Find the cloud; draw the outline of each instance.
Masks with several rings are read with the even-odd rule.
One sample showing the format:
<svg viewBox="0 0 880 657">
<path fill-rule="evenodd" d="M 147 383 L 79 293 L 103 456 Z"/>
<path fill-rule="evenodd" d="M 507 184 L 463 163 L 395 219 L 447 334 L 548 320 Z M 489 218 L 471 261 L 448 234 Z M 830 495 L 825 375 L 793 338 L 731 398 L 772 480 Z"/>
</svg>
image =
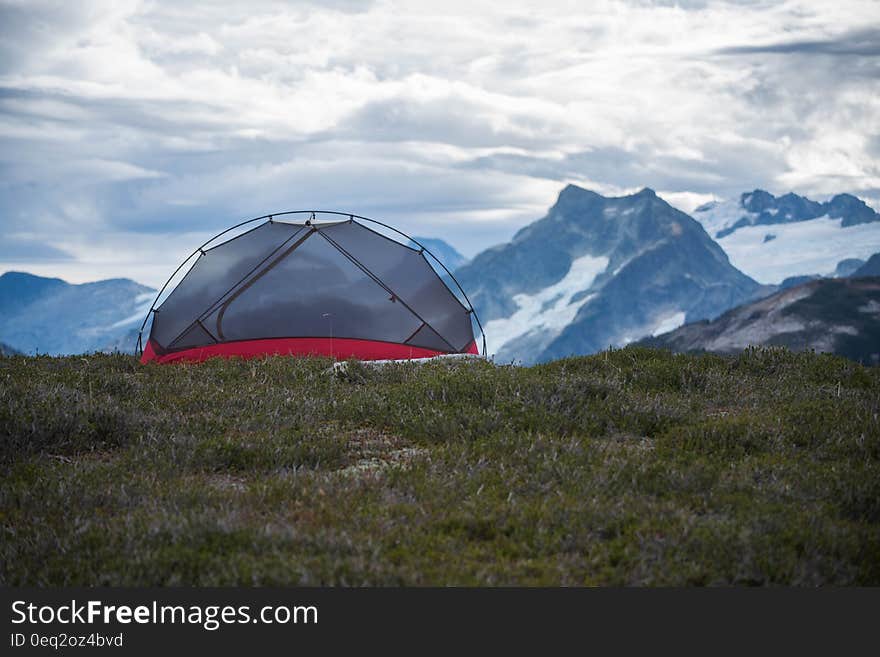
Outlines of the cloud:
<svg viewBox="0 0 880 657">
<path fill-rule="evenodd" d="M 652 2 L 609 0 L 584 6 L 550 2 L 539 11 L 527 0 L 419 3 L 378 0 L 374 2 L 244 2 L 192 3 L 91 0 L 76 3 L 0 0 L 0 210 L 6 235 L 0 238 L 0 270 L 26 248 L 8 235 L 22 235 L 70 254 L 70 260 L 33 262 L 43 272 L 54 266 L 78 281 L 117 271 L 156 284 L 197 241 L 236 221 L 272 211 L 323 206 L 388 220 L 412 233 L 442 236 L 468 255 L 504 239 L 544 212 L 562 185 L 570 181 L 613 194 L 650 186 L 683 206 L 760 187 L 815 195 L 848 191 L 872 200 L 880 197 L 877 127 L 880 116 L 880 7 L 874 2 Z"/>
<path fill-rule="evenodd" d="M 851 31 L 834 38 L 818 40 L 792 40 L 756 45 L 748 45 L 732 46 L 719 49 L 717 53 L 730 55 L 753 54 L 785 54 L 824 55 L 854 57 L 875 57 L 880 55 L 880 29 L 872 28 Z"/>
<path fill-rule="evenodd" d="M 459 83 L 448 84 L 426 79 L 421 81 L 420 89 L 403 91 L 394 97 L 366 103 L 331 132 L 342 138 L 375 141 L 426 142 L 442 143 L 473 148 L 500 146 L 544 149 L 560 143 L 569 128 L 563 114 L 554 105 L 536 100 L 526 101 L 513 97 L 484 94 Z"/>
<path fill-rule="evenodd" d="M 70 261 L 74 257 L 69 253 L 46 242 L 41 238 L 6 234 L 0 244 L 0 260 L 11 263 L 21 263 Z"/>
</svg>

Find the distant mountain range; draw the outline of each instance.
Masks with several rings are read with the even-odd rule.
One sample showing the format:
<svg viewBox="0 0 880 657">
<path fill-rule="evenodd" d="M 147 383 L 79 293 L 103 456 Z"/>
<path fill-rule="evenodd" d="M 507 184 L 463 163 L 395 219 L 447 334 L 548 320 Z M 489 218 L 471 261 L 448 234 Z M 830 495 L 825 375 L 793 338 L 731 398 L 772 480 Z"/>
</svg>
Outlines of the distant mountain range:
<svg viewBox="0 0 880 657">
<path fill-rule="evenodd" d="M 880 251 L 880 215 L 858 198 L 847 194 L 838 194 L 824 204 L 790 193 L 777 197 L 763 190 L 757 189 L 734 200 L 706 204 L 696 209 L 693 215 L 722 247 L 736 267 L 762 284 L 781 284 L 785 279 L 794 277 L 847 275 L 838 269 L 846 261 L 863 260 Z"/>
<path fill-rule="evenodd" d="M 699 352 L 736 353 L 751 345 L 784 346 L 794 350 L 811 350 L 836 353 L 867 364 L 880 365 L 880 277 L 816 280 L 784 290 L 769 297 L 732 309 L 715 320 L 690 324 L 660 336 L 646 338 L 641 344 L 670 349 L 676 352 Z"/>
<path fill-rule="evenodd" d="M 8 272 L 0 276 L 0 341 L 23 353 L 56 355 L 118 349 L 122 351 L 133 351 L 137 331 L 155 294 L 155 290 L 126 279 L 113 279 L 77 285 L 70 284 L 58 279 L 41 277 L 19 272 Z"/>
<path fill-rule="evenodd" d="M 708 204 L 694 211 L 694 218 L 674 208 L 649 189 L 623 197 L 609 197 L 569 184 L 545 216 L 520 230 L 510 242 L 485 250 L 470 261 L 441 239 L 416 237 L 454 273 L 472 299 L 486 330 L 489 352 L 502 362 L 534 363 L 657 337 L 649 343 L 681 350 L 737 350 L 747 343 L 805 345 L 870 359 L 873 352 L 859 340 L 874 338 L 872 313 L 858 308 L 875 308 L 869 283 L 837 282 L 823 278 L 880 276 L 880 215 L 857 198 L 843 193 L 822 204 L 794 194 L 777 197 L 758 189 L 733 201 Z M 116 349 L 130 352 L 155 291 L 124 278 L 80 285 L 11 271 L 0 277 L 0 340 L 5 348 L 27 353 L 63 354 Z M 826 324 L 805 314 L 809 310 L 821 315 Z"/>
<path fill-rule="evenodd" d="M 453 247 L 442 239 L 423 237 L 414 237 L 416 241 L 426 247 L 434 257 L 441 261 L 444 266 L 451 272 L 453 272 L 468 260 Z"/>
<path fill-rule="evenodd" d="M 545 217 L 519 231 L 510 243 L 484 251 L 456 272 L 484 323 L 490 350 L 500 361 L 538 362 L 573 354 L 591 353 L 613 345 L 622 345 L 650 334 L 666 332 L 688 321 L 711 318 L 759 294 L 760 285 L 731 265 L 724 251 L 713 241 L 698 222 L 646 189 L 634 195 L 611 198 L 569 184 Z"/>
</svg>

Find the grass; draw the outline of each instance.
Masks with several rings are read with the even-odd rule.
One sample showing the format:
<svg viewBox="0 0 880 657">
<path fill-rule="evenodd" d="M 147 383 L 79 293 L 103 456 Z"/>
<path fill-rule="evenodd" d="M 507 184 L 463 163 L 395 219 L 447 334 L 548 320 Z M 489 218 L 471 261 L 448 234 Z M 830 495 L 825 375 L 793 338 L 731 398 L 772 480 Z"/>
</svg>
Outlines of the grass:
<svg viewBox="0 0 880 657">
<path fill-rule="evenodd" d="M 497 367 L 483 361 L 371 367 L 355 362 L 339 373 L 324 359 L 214 360 L 201 365 L 143 366 L 128 356 L 0 357 L 0 584 L 22 585 L 880 585 L 880 372 L 834 356 L 751 349 L 737 357 L 681 356 L 640 348 L 629 348 L 527 368 Z"/>
</svg>

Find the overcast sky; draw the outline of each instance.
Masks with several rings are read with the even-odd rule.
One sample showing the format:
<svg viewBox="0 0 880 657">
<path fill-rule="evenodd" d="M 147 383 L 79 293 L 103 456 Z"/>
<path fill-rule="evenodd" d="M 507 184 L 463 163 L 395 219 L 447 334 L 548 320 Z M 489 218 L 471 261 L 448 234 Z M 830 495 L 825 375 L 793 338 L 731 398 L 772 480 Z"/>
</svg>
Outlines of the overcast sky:
<svg viewBox="0 0 880 657">
<path fill-rule="evenodd" d="M 443 237 L 467 255 L 510 238 L 517 228 L 541 216 L 567 181 L 613 195 L 651 187 L 682 210 L 761 186 L 777 194 L 792 190 L 820 199 L 837 192 L 853 192 L 878 208 L 880 197 L 880 3 L 875 0 L 790 2 L 479 2 L 306 2 L 0 1 L 0 271 L 19 269 L 79 282 L 121 275 L 155 286 L 204 238 L 243 219 L 285 209 L 336 208 L 388 221 L 415 235 Z"/>
</svg>

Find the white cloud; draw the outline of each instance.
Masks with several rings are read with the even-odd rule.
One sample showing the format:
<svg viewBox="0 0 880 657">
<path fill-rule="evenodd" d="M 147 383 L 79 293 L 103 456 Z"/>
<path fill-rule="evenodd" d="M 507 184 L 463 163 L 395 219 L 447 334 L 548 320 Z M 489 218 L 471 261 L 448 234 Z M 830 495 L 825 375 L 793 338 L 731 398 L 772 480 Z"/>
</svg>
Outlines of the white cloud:
<svg viewBox="0 0 880 657">
<path fill-rule="evenodd" d="M 704 194 L 689 192 L 668 192 L 660 190 L 657 194 L 671 205 L 689 214 L 702 205 L 718 199 L 713 194 Z"/>
<path fill-rule="evenodd" d="M 398 222 L 409 230 L 446 237 L 466 254 L 510 236 L 518 227 L 539 216 L 565 182 L 572 181 L 610 194 L 649 186 L 686 211 L 710 198 L 734 195 L 757 186 L 816 195 L 848 191 L 870 199 L 880 196 L 876 135 L 880 133 L 880 72 L 870 44 L 880 25 L 880 6 L 874 1 L 749 3 L 549 2 L 538 8 L 528 1 L 420 3 L 392 1 L 198 3 L 119 1 L 65 3 L 0 1 L 0 211 L 9 227 L 53 236 L 66 225 L 69 244 L 54 244 L 80 259 L 67 267 L 113 269 L 86 245 L 98 231 L 112 241 L 120 267 L 154 256 L 128 246 L 165 232 L 207 231 L 244 216 L 297 206 L 333 206 Z"/>
</svg>

